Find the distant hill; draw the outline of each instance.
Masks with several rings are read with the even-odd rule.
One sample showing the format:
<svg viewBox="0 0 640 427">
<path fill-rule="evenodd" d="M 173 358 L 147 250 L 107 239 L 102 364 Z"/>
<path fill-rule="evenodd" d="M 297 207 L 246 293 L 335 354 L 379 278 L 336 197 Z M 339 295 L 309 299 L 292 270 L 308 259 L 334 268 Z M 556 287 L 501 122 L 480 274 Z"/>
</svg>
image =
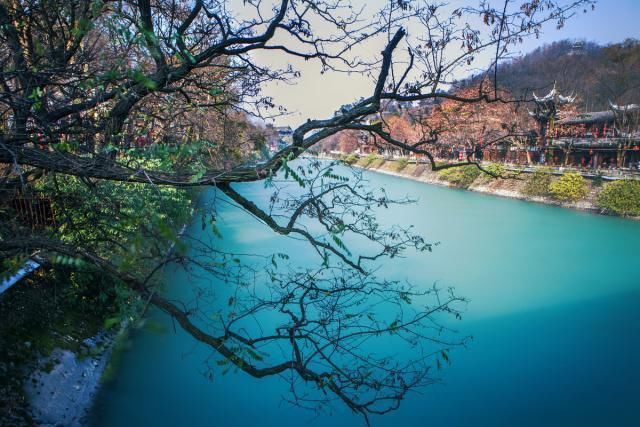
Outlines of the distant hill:
<svg viewBox="0 0 640 427">
<path fill-rule="evenodd" d="M 498 83 L 500 88 L 508 90 L 517 98 L 535 91 L 539 95 L 544 95 L 552 86 L 555 81 L 559 90 L 567 95 L 574 91 L 578 96 L 579 102 L 578 108 L 583 111 L 594 111 L 608 109 L 608 99 L 619 104 L 640 103 L 640 40 L 629 39 L 623 42 L 604 46 L 589 42 L 570 40 L 565 40 L 542 46 L 522 57 L 500 65 L 498 72 Z M 477 79 L 475 76 L 468 84 Z"/>
<path fill-rule="evenodd" d="M 573 115 L 577 112 L 607 111 L 609 100 L 617 104 L 640 103 L 640 40 L 629 39 L 624 42 L 605 46 L 583 41 L 565 40 L 543 46 L 524 56 L 502 64 L 498 71 L 498 88 L 503 97 L 531 99 L 532 91 L 541 96 L 546 95 L 556 81 L 557 89 L 564 95 L 577 94 L 576 103 L 561 108 L 565 114 Z M 385 127 L 395 138 L 416 142 L 422 135 L 416 121 L 428 125 L 427 129 L 440 129 L 440 140 L 452 145 L 471 146 L 478 140 L 486 141 L 504 131 L 505 124 L 524 131 L 538 128 L 527 113 L 527 109 L 516 103 L 464 104 L 441 99 L 410 107 L 391 104 L 386 109 Z M 324 140 L 318 145 L 321 151 L 355 152 L 362 144 L 362 137 L 358 131 L 343 131 Z M 455 84 L 451 91 L 463 97 L 473 97 L 477 95 L 482 75 L 476 75 Z M 484 90 L 492 94 L 493 78 L 483 84 Z"/>
</svg>

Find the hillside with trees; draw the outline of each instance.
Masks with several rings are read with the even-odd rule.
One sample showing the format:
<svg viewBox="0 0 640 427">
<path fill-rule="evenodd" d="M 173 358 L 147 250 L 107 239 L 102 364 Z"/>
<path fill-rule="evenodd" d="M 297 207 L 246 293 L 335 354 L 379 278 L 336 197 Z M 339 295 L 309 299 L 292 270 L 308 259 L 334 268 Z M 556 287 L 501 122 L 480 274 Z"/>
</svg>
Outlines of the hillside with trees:
<svg viewBox="0 0 640 427">
<path fill-rule="evenodd" d="M 502 64 L 498 69 L 498 79 L 501 88 L 509 91 L 517 98 L 529 98 L 534 90 L 538 95 L 543 95 L 557 82 L 557 88 L 567 95 L 572 92 L 578 95 L 578 106 L 581 111 L 599 111 L 607 109 L 609 100 L 617 104 L 639 103 L 640 99 L 640 40 L 629 39 L 624 42 L 603 46 L 592 42 L 565 40 L 542 46 L 522 57 Z"/>
<path fill-rule="evenodd" d="M 499 99 L 511 101 L 522 100 L 526 102 L 462 104 L 446 98 L 398 108 L 398 104 L 388 104 L 382 123 L 384 128 L 394 139 L 411 142 L 426 141 L 440 157 L 455 147 L 471 149 L 477 144 L 486 145 L 508 136 L 511 142 L 522 145 L 532 137 L 528 134 L 538 128 L 527 111 L 533 108 L 532 95 L 544 96 L 555 85 L 563 95 L 575 94 L 577 99 L 574 103 L 561 106 L 558 112 L 560 118 L 567 117 L 583 112 L 609 110 L 609 101 L 622 105 L 640 102 L 640 40 L 628 39 L 623 42 L 604 46 L 589 42 L 565 40 L 542 46 L 522 57 L 508 61 L 499 66 L 497 74 L 498 88 L 496 93 L 494 86 L 495 75 L 491 72 L 474 76 L 456 83 L 449 89 L 449 94 L 466 98 L 482 93 L 488 96 L 499 93 Z M 375 135 L 370 140 L 359 131 L 345 130 L 324 140 L 319 147 L 320 151 L 354 152 L 367 140 L 381 150 L 394 147 Z"/>
</svg>

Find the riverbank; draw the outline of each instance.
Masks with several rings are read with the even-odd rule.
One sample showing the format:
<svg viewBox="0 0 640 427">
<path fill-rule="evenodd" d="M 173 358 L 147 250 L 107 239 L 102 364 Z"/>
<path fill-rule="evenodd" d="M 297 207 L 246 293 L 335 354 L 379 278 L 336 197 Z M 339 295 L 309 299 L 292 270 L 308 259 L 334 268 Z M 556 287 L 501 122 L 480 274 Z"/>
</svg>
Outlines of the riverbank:
<svg viewBox="0 0 640 427">
<path fill-rule="evenodd" d="M 86 425 L 86 419 L 92 406 L 94 397 L 100 385 L 100 381 L 109 362 L 113 350 L 114 336 L 110 333 L 102 332 L 94 337 L 84 340 L 81 352 L 56 348 L 50 355 L 39 360 L 38 367 L 30 376 L 25 385 L 25 390 L 30 406 L 31 417 L 37 425 L 52 425 L 81 426 Z"/>
<path fill-rule="evenodd" d="M 79 350 L 71 351 L 56 347 L 50 355 L 39 359 L 35 369 L 29 377 L 25 385 L 25 392 L 28 399 L 32 419 L 39 425 L 61 425 L 79 427 L 87 424 L 86 420 L 94 403 L 94 398 L 100 387 L 104 378 L 111 375 L 117 362 L 111 359 L 115 352 L 116 356 L 121 350 L 118 344 L 126 341 L 130 326 L 128 322 L 121 322 L 117 333 L 110 330 L 102 330 L 96 335 L 83 341 Z M 172 242 L 165 257 L 165 262 L 175 249 L 176 242 Z M 181 239 L 188 225 L 184 223 L 177 235 Z M 142 310 L 141 317 L 144 313 L 146 305 Z"/>
<path fill-rule="evenodd" d="M 110 355 L 114 333 L 104 333 L 104 319 L 112 316 L 113 310 L 107 305 L 77 292 L 72 277 L 62 272 L 57 275 L 49 267 L 36 271 L 3 293 L 0 299 L 0 349 L 0 425 L 22 426 L 41 425 L 80 425 L 88 412 L 92 398 Z"/>
<path fill-rule="evenodd" d="M 418 163 L 410 163 L 405 159 L 395 160 L 381 158 L 361 157 L 354 162 L 348 162 L 353 166 L 375 172 L 404 178 L 433 185 L 444 186 L 509 198 L 550 205 L 589 212 L 602 215 L 615 215 L 615 213 L 602 208 L 598 203 L 598 197 L 602 190 L 604 183 L 603 179 L 599 177 L 584 180 L 584 193 L 579 200 L 558 200 L 547 194 L 531 194 L 532 181 L 536 178 L 536 173 L 525 172 L 518 174 L 505 169 L 501 171 L 503 178 L 495 178 L 483 173 L 477 173 L 470 176 L 452 180 L 451 172 L 458 168 L 435 172 L 426 164 Z M 549 174 L 549 183 L 559 179 L 559 177 Z M 628 218 L 639 220 L 640 216 L 623 215 Z M 538 193 L 545 193 L 544 189 Z M 478 169 L 472 166 L 468 167 Z"/>
<path fill-rule="evenodd" d="M 0 324 L 0 397 L 0 425 L 24 426 L 39 425 L 81 426 L 86 424 L 97 393 L 104 379 L 113 375 L 119 354 L 126 344 L 129 328 L 144 324 L 144 322 L 130 322 L 132 318 L 142 318 L 148 304 L 143 300 L 124 311 L 112 292 L 114 283 L 105 282 L 106 277 L 97 277 L 89 271 L 85 277 L 65 267 L 51 268 L 53 264 L 47 263 L 47 268 L 30 271 L 30 275 L 18 275 L 3 291 L 0 300 L 0 317 L 6 320 Z M 175 250 L 177 240 L 170 244 L 164 260 Z M 176 238 L 181 238 L 187 227 L 184 223 Z"/>
</svg>

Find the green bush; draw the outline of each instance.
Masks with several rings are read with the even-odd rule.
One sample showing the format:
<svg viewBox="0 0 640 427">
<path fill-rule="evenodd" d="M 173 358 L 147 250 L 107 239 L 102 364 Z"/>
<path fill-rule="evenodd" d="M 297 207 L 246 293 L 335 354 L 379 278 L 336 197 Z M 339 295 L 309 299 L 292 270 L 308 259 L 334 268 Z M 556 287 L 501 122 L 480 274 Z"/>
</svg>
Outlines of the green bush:
<svg viewBox="0 0 640 427">
<path fill-rule="evenodd" d="M 397 164 L 396 171 L 400 172 L 401 171 L 404 169 L 405 169 L 409 162 L 408 163 L 408 159 L 404 158 L 402 158 L 396 162 Z"/>
<path fill-rule="evenodd" d="M 603 188 L 597 199 L 597 205 L 606 210 L 621 215 L 640 216 L 640 181 L 632 180 L 621 180 L 604 184 Z"/>
<path fill-rule="evenodd" d="M 553 182 L 549 185 L 549 191 L 554 199 L 565 202 L 576 202 L 582 199 L 588 192 L 586 181 L 580 174 L 574 173 L 568 173 L 563 175 L 557 180 Z"/>
<path fill-rule="evenodd" d="M 507 170 L 504 165 L 500 164 L 492 163 L 491 164 L 484 166 L 484 169 L 492 175 L 488 175 L 488 178 L 495 179 L 496 177 L 500 177 L 504 178 L 507 174 Z"/>
<path fill-rule="evenodd" d="M 362 159 L 361 165 L 366 168 L 367 167 L 371 165 L 378 157 L 376 154 L 370 153 Z"/>
<path fill-rule="evenodd" d="M 342 156 L 341 160 L 345 163 L 349 165 L 352 165 L 358 162 L 359 158 L 357 155 L 353 154 L 350 154 Z"/>
<path fill-rule="evenodd" d="M 440 178 L 460 188 L 467 188 L 477 179 L 481 172 L 475 165 L 465 165 L 467 166 L 454 167 L 442 170 L 438 174 Z"/>
<path fill-rule="evenodd" d="M 377 169 L 382 167 L 387 161 L 384 157 L 380 156 L 378 156 L 374 162 L 369 166 L 372 168 L 373 168 Z"/>
<path fill-rule="evenodd" d="M 534 197 L 543 197 L 549 195 L 549 187 L 552 181 L 552 175 L 543 171 L 536 171 L 530 176 L 525 185 L 523 189 L 523 193 L 527 196 Z"/>
</svg>

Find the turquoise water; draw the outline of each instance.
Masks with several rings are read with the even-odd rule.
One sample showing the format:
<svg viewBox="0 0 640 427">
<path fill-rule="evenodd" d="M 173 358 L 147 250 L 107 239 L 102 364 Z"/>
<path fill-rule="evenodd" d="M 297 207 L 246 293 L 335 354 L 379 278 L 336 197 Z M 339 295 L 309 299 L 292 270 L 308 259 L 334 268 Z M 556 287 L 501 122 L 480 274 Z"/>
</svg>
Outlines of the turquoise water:
<svg viewBox="0 0 640 427">
<path fill-rule="evenodd" d="M 452 352 L 452 364 L 440 372 L 441 382 L 407 398 L 396 412 L 372 419 L 372 426 L 640 426 L 640 223 L 432 186 L 384 175 L 368 174 L 372 187 L 383 187 L 392 195 L 418 197 L 417 204 L 380 211 L 382 222 L 402 221 L 411 224 L 430 241 L 440 241 L 434 252 L 390 260 L 382 267 L 386 275 L 416 283 L 454 285 L 458 294 L 471 300 L 458 329 L 474 337 L 467 347 Z M 150 315 L 166 326 L 166 332 L 134 331 L 130 349 L 122 354 L 116 378 L 105 384 L 97 397 L 91 424 L 98 426 L 328 426 L 362 426 L 362 421 L 337 404 L 331 413 L 316 414 L 296 408 L 282 401 L 289 385 L 277 377 L 257 380 L 240 373 L 206 377 L 211 351 L 196 342 L 158 312 Z M 224 243 L 235 250 L 270 253 L 284 250 L 297 254 L 294 262 L 318 262 L 317 257 L 301 242 L 274 235 L 249 215 L 224 205 L 219 216 Z M 192 284 L 206 284 L 206 277 L 194 278 L 175 268 L 166 270 L 168 293 L 187 296 Z M 270 194 L 260 183 L 237 186 L 242 193 L 264 204 Z M 198 220 L 187 231 L 195 236 L 202 233 Z"/>
</svg>

